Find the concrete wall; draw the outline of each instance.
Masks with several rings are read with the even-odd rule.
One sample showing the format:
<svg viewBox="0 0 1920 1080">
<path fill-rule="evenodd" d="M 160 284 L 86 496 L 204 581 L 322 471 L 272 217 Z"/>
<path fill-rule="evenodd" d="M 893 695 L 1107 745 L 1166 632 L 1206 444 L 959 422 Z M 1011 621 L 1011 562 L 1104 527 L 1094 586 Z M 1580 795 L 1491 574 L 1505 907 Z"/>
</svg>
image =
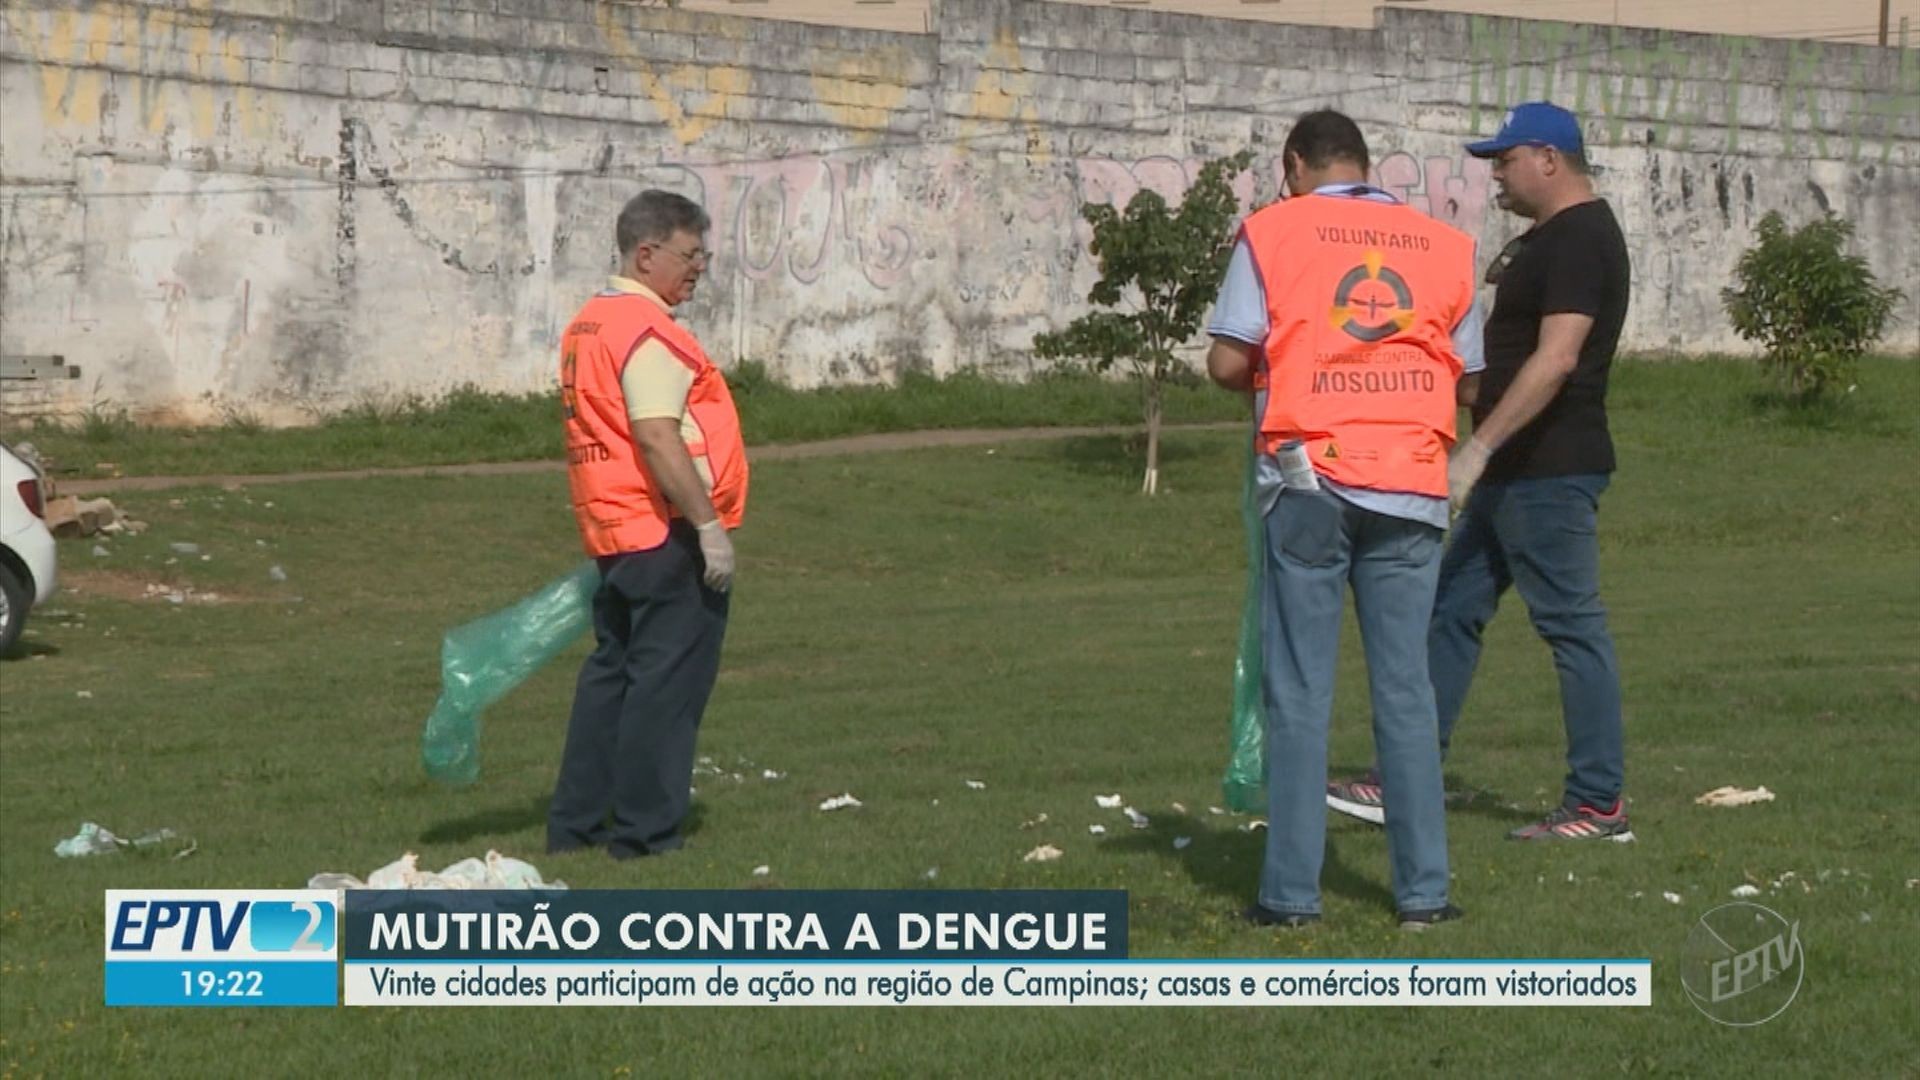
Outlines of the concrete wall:
<svg viewBox="0 0 1920 1080">
<path fill-rule="evenodd" d="M 1576 22 L 1712 34 L 1728 33 L 1875 44 L 1878 40 L 1878 4 L 1873 0 L 1811 5 L 1802 0 L 1712 0 L 1677 3 L 1672 0 L 1415 0 L 1423 10 Z M 676 0 L 683 9 L 895 31 L 931 31 L 936 0 Z M 1047 0 L 1103 7 L 1122 6 L 1136 9 L 1284 23 L 1369 28 L 1376 24 L 1376 12 L 1410 0 Z M 1920 0 L 1887 0 L 1889 43 L 1898 44 L 1903 21 L 1908 25 L 1908 42 L 1920 44 Z"/>
<path fill-rule="evenodd" d="M 1094 273 L 1076 208 L 1084 200 L 1124 201 L 1143 186 L 1177 194 L 1202 159 L 1251 145 L 1260 159 L 1240 185 L 1249 199 L 1272 196 L 1275 153 L 1293 114 L 1326 103 L 1348 109 L 1369 131 L 1381 183 L 1497 247 L 1518 224 L 1488 204 L 1488 171 L 1458 145 L 1497 126 L 1506 102 L 1548 95 L 1579 108 L 1636 251 L 1633 348 L 1733 349 L 1716 296 L 1756 220 L 1770 208 L 1802 220 L 1826 206 L 1856 219 L 1875 270 L 1909 290 L 1894 345 L 1920 346 L 1920 52 L 1662 33 L 1394 10 L 1377 30 L 1302 27 L 1009 0 L 942 0 L 935 34 L 890 34 L 582 0 L 183 0 L 111 3 L 11 0 L 0 14 L 0 353 L 66 355 L 82 379 L 8 394 L 13 411 L 112 402 L 185 418 L 232 409 L 286 419 L 379 395 L 434 392 L 466 382 L 509 391 L 550 386 L 557 330 L 612 264 L 611 221 L 622 200 L 645 184 L 673 187 L 702 199 L 715 217 L 711 278 L 683 315 L 720 358 L 762 360 L 796 383 L 885 378 L 904 368 L 1028 370 L 1030 337 L 1077 314 Z"/>
<path fill-rule="evenodd" d="M 1704 33 L 1730 33 L 1874 44 L 1878 41 L 1878 1 L 1845 0 L 1828 4 L 1810 4 L 1803 0 L 1483 0 L 1121 0 L 1127 5 L 1161 11 L 1303 24 L 1373 27 L 1377 12 L 1416 2 L 1422 10 L 1562 21 Z M 872 0 L 777 0 L 767 5 L 787 12 L 811 14 L 817 21 L 870 17 L 867 12 L 888 12 L 895 21 L 911 16 L 907 9 L 916 4 L 931 10 L 935 0 L 890 0 L 876 7 Z M 1889 0 L 1889 42 L 1897 42 L 1902 19 L 1908 19 L 1911 31 L 1920 32 L 1920 0 Z M 684 5 L 719 11 L 741 0 L 679 0 Z M 1050 0 L 1108 7 L 1116 0 Z M 898 21 L 887 28 L 919 28 Z"/>
</svg>

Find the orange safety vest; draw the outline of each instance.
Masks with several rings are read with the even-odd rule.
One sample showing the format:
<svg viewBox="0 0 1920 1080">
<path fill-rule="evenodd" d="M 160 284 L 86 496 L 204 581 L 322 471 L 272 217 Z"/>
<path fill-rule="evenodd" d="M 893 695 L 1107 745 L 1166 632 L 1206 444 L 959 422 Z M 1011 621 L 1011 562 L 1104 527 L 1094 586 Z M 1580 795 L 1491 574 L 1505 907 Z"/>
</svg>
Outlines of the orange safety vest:
<svg viewBox="0 0 1920 1080">
<path fill-rule="evenodd" d="M 1272 204 L 1249 217 L 1242 227 L 1265 288 L 1270 323 L 1260 372 L 1268 392 L 1260 427 L 1259 449 L 1267 453 L 1294 439 L 1305 442 L 1317 473 L 1350 488 L 1447 496 L 1447 452 L 1455 438 L 1456 384 L 1463 368 L 1450 336 L 1474 298 L 1473 238 L 1407 206 L 1352 197 L 1315 195 Z"/>
<path fill-rule="evenodd" d="M 670 517 L 679 516 L 651 475 L 635 444 L 620 381 L 629 356 L 650 337 L 657 338 L 695 374 L 687 399 L 687 410 L 702 436 L 687 448 L 695 460 L 705 457 L 712 482 L 711 501 L 721 521 L 731 530 L 741 523 L 748 486 L 748 469 L 737 411 L 724 377 L 702 350 L 697 340 L 652 299 L 638 294 L 602 293 L 586 302 L 562 337 L 560 372 L 571 499 L 586 552 L 595 557 L 652 549 L 665 542 Z"/>
</svg>

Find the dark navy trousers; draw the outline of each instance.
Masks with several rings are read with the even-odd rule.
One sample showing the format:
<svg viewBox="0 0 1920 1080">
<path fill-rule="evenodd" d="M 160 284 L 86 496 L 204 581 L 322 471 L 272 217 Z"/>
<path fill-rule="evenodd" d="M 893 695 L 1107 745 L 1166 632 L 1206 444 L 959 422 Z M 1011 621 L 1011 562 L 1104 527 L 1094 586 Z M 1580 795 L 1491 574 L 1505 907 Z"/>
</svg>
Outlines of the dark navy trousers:
<svg viewBox="0 0 1920 1080">
<path fill-rule="evenodd" d="M 599 844 L 620 859 L 668 851 L 682 846 L 681 826 L 689 809 L 697 731 L 717 675 L 730 597 L 706 588 L 696 529 L 676 519 L 661 547 L 600 558 L 602 582 L 592 601 L 596 646 L 580 670 L 560 771 L 548 816 L 548 852 L 561 852 Z"/>
</svg>

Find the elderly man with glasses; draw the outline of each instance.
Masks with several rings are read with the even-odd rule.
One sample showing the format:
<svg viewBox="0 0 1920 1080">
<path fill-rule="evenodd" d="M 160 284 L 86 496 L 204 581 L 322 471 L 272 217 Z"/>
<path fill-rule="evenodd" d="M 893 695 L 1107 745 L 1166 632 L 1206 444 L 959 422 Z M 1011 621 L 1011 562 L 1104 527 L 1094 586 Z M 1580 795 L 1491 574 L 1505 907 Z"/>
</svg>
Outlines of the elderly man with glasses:
<svg viewBox="0 0 1920 1080">
<path fill-rule="evenodd" d="M 584 547 L 598 562 L 603 580 L 592 601 L 596 646 L 580 671 L 559 777 L 548 813 L 548 850 L 555 853 L 600 846 L 619 860 L 672 850 L 682 845 L 681 826 L 689 808 L 697 730 L 717 674 L 736 559 L 728 531 L 739 526 L 746 501 L 748 471 L 737 412 L 725 380 L 692 333 L 675 320 L 672 310 L 692 297 L 710 258 L 703 242 L 711 220 L 697 204 L 679 195 L 650 189 L 629 200 L 616 221 L 619 273 L 579 311 L 562 336 L 560 372 L 571 498 Z"/>
</svg>

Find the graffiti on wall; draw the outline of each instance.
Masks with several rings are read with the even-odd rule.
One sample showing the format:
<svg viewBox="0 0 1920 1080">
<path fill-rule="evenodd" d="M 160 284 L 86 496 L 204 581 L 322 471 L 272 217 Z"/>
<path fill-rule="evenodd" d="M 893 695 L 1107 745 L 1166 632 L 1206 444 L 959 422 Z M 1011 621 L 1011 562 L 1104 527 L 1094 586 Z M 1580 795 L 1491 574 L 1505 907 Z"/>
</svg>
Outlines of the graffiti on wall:
<svg viewBox="0 0 1920 1080">
<path fill-rule="evenodd" d="M 246 376 L 291 386 L 269 367 L 392 352 L 385 326 L 414 325 L 452 355 L 540 358 L 573 291 L 607 264 L 618 202 L 645 184 L 694 195 L 713 216 L 713 302 L 770 341 L 800 321 L 845 324 L 837 344 L 930 328 L 978 354 L 1024 349 L 1025 335 L 1083 304 L 1089 265 L 1083 203 L 1124 204 L 1146 189 L 1177 201 L 1199 170 L 1180 125 L 1154 130 L 1116 105 L 1082 126 L 1056 52 L 1022 45 L 1020 27 L 999 24 L 945 70 L 915 43 L 761 50 L 744 21 L 717 21 L 703 48 L 650 36 L 622 4 L 581 5 L 563 46 L 542 39 L 522 48 L 366 37 L 342 23 L 320 32 L 290 20 L 242 15 L 228 0 L 38 2 L 0 6 L 7 98 L 10 180 L 0 237 L 12 341 L 35 343 L 63 332 L 56 318 L 140 330 L 123 366 L 231 388 Z M 1511 101 L 1550 96 L 1583 110 L 1595 143 L 1716 154 L 1828 158 L 1821 162 L 1699 162 L 1653 153 L 1634 207 L 1650 214 L 1718 203 L 1722 236 L 1761 183 L 1806 185 L 1824 207 L 1844 161 L 1914 163 L 1920 128 L 1920 52 L 1678 36 L 1551 23 L 1471 19 L 1468 63 L 1431 101 L 1443 125 L 1490 129 Z M 1475 235 L 1489 227 L 1490 170 L 1436 135 L 1409 137 L 1389 126 L 1370 181 L 1438 219 Z M 1270 156 L 1233 180 L 1244 206 L 1273 197 L 1281 178 Z M 1897 216 L 1903 192 L 1882 169 L 1870 206 Z M 791 360 L 814 365 L 826 345 Z M 1840 65 L 1877 65 L 1854 79 Z"/>
<path fill-rule="evenodd" d="M 698 198 L 715 219 L 711 242 L 722 270 L 730 259 L 749 280 L 764 281 L 781 275 L 805 286 L 817 283 L 832 261 L 856 266 L 870 286 L 884 291 L 900 283 L 909 274 L 915 246 L 914 231 L 888 214 L 896 188 L 896 163 L 877 154 L 856 157 L 807 154 L 765 161 L 712 164 L 664 162 L 662 167 L 682 170 L 699 180 Z"/>
<path fill-rule="evenodd" d="M 1417 209 L 1466 232 L 1477 235 L 1484 219 L 1490 191 L 1490 165 L 1463 153 L 1420 156 L 1399 150 L 1376 161 L 1368 181 Z M 1177 201 L 1205 164 L 1205 159 L 1152 156 L 1129 161 L 1087 156 L 1075 161 L 1075 205 L 1086 202 L 1124 206 L 1140 190 L 1154 190 L 1170 201 Z M 1257 191 L 1271 198 L 1284 180 L 1278 156 L 1261 161 L 1235 178 L 1234 189 L 1244 208 L 1253 206 Z M 1029 207 L 1028 220 L 1059 219 L 1061 207 L 1044 196 Z"/>
<path fill-rule="evenodd" d="M 156 134 L 178 127 L 205 142 L 221 132 L 259 138 L 271 133 L 273 116 L 268 99 L 249 85 L 249 62 L 232 35 L 216 31 L 211 11 L 213 0 L 187 0 L 184 10 L 108 3 L 83 11 L 71 8 L 57 11 L 0 10 L 0 32 L 10 39 L 9 45 L 37 59 L 41 123 L 50 130 L 112 128 L 118 109 L 131 109 L 140 126 Z M 179 74 L 146 75 L 147 53 L 174 58 Z"/>
<path fill-rule="evenodd" d="M 1862 48 L 1814 41 L 1761 41 L 1746 37 L 1690 38 L 1683 50 L 1668 32 L 1474 16 L 1469 25 L 1470 102 L 1476 131 L 1491 130 L 1511 103 L 1550 98 L 1575 110 L 1606 145 L 1632 143 L 1683 150 L 1736 153 L 1755 131 L 1776 131 L 1788 154 L 1888 162 L 1900 136 L 1899 125 L 1920 116 L 1920 50 L 1896 49 L 1894 86 L 1890 93 L 1835 84 L 1833 71 L 1861 62 Z M 1766 53 L 1785 52 L 1784 77 L 1773 87 L 1765 86 Z"/>
<path fill-rule="evenodd" d="M 275 104 L 271 93 L 254 84 L 294 84 L 298 43 L 282 27 L 236 26 L 218 17 L 218 0 L 186 0 L 175 8 L 108 2 L 53 11 L 0 8 L 0 31 L 10 49 L 36 60 L 41 121 L 50 131 L 111 129 L 116 109 L 133 109 L 143 127 L 156 134 L 175 127 L 202 142 L 227 134 L 251 138 L 271 135 Z M 599 4 L 593 16 L 610 65 L 582 65 L 577 55 L 546 49 L 452 60 L 442 82 L 470 75 L 469 83 L 488 86 L 508 106 L 535 108 L 546 90 L 634 100 L 635 118 L 662 124 L 682 148 L 697 143 L 728 119 L 738 119 L 753 88 L 753 68 L 711 61 L 664 62 L 647 57 L 622 19 L 619 5 Z M 835 61 L 810 74 L 808 92 L 823 121 L 845 128 L 860 141 L 883 129 L 908 96 L 906 86 L 871 74 L 902 67 L 903 50 L 884 47 L 862 61 Z M 345 86 L 347 63 L 328 70 L 355 96 L 363 85 L 390 92 L 405 84 L 402 74 L 359 70 L 354 88 Z M 723 36 L 742 32 L 725 24 L 711 33 Z"/>
</svg>

